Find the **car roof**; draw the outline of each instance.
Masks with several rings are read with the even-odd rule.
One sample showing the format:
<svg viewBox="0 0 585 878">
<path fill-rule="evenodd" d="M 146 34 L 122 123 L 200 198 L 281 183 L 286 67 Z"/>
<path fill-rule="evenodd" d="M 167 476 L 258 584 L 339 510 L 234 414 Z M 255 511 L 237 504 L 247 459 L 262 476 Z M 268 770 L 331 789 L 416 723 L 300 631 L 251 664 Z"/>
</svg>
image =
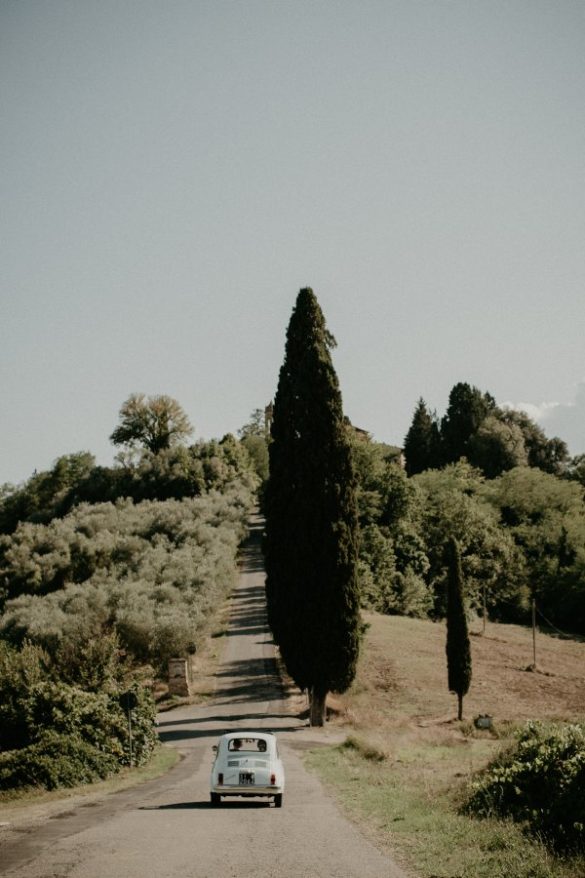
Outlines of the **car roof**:
<svg viewBox="0 0 585 878">
<path fill-rule="evenodd" d="M 275 734 L 268 732 L 261 732 L 253 730 L 238 730 L 221 735 L 220 740 L 230 740 L 236 738 L 252 738 L 263 739 L 267 741 L 271 740 L 275 740 Z"/>
</svg>

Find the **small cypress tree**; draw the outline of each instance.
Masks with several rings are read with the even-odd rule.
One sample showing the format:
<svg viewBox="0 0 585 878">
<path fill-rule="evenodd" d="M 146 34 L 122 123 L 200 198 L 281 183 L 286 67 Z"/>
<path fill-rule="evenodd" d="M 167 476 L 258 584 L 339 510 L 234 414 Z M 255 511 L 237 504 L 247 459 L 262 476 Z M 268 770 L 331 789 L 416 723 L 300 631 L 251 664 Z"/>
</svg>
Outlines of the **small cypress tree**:
<svg viewBox="0 0 585 878">
<path fill-rule="evenodd" d="M 447 545 L 448 578 L 447 585 L 447 637 L 446 646 L 448 673 L 448 690 L 458 695 L 458 719 L 462 720 L 463 698 L 468 692 L 472 675 L 471 654 L 463 592 L 463 581 L 459 545 L 455 539 L 451 538 Z"/>
<path fill-rule="evenodd" d="M 438 426 L 436 418 L 428 410 L 425 402 L 421 397 L 417 404 L 411 425 L 405 438 L 403 451 L 405 456 L 407 474 L 411 476 L 439 465 L 439 445 L 440 439 Z"/>
<path fill-rule="evenodd" d="M 287 670 L 300 688 L 309 691 L 312 725 L 323 725 L 327 692 L 346 690 L 355 675 L 359 644 L 359 599 L 357 577 L 357 510 L 355 481 L 350 440 L 343 415 L 340 389 L 329 351 L 335 341 L 326 328 L 323 315 L 312 289 L 301 289 L 288 328 L 284 362 L 281 369 L 274 405 L 269 454 L 270 470 L 265 499 L 266 521 L 265 557 L 268 618 Z"/>
</svg>

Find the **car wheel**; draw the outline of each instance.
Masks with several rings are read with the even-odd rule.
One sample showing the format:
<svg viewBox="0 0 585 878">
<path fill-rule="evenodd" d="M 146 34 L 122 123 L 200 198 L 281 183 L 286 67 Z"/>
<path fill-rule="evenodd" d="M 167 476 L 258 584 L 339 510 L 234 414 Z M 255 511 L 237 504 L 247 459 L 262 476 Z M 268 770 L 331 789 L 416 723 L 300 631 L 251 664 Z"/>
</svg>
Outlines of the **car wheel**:
<svg viewBox="0 0 585 878">
<path fill-rule="evenodd" d="M 211 792 L 210 796 L 211 804 L 214 806 L 219 806 L 221 802 L 221 798 L 219 794 Z"/>
<path fill-rule="evenodd" d="M 276 808 L 281 808 L 282 806 L 283 798 L 283 794 L 275 794 L 274 797 L 274 803 Z"/>
</svg>

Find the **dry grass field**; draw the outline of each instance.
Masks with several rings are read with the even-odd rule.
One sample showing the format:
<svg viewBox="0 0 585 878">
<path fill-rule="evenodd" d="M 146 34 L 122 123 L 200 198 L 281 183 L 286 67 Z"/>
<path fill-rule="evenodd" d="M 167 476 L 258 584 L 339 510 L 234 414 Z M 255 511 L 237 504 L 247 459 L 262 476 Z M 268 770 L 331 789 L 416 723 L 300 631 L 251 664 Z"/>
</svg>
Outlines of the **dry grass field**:
<svg viewBox="0 0 585 878">
<path fill-rule="evenodd" d="M 529 719 L 585 719 L 585 643 L 537 633 L 536 648 L 537 670 L 530 670 L 533 659 L 532 631 L 518 626 L 487 623 L 485 636 L 479 624 L 470 627 L 473 673 L 470 690 L 464 701 L 464 715 L 471 718 L 483 713 L 492 715 L 496 724 L 522 722 Z M 414 619 L 364 614 L 369 627 L 356 682 L 349 694 L 337 700 L 337 706 L 356 728 L 367 728 L 373 714 L 376 725 L 421 727 L 448 722 L 456 716 L 456 697 L 448 692 L 445 651 L 445 624 Z"/>
<path fill-rule="evenodd" d="M 469 693 L 464 702 L 464 722 L 456 721 L 457 697 L 447 691 L 444 624 L 406 618 L 364 614 L 368 627 L 356 680 L 348 693 L 331 699 L 331 724 L 348 733 L 346 746 L 316 750 L 307 758 L 348 811 L 379 844 L 397 850 L 407 869 L 420 878 L 470 878 L 501 876 L 518 878 L 584 878 L 584 860 L 560 861 L 516 825 L 471 819 L 457 812 L 472 777 L 512 738 L 514 730 L 529 720 L 585 721 L 585 643 L 537 633 L 536 669 L 529 669 L 533 661 L 532 631 L 517 626 L 490 624 L 482 635 L 480 622 L 471 628 L 473 676 Z M 477 731 L 472 720 L 482 713 L 493 717 L 492 731 Z"/>
</svg>

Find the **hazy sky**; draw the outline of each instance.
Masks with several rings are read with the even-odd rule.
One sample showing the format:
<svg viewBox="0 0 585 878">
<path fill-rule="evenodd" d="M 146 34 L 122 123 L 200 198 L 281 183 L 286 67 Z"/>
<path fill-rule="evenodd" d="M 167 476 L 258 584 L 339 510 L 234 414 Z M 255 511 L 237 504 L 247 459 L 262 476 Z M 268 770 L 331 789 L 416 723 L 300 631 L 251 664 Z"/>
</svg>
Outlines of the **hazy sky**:
<svg viewBox="0 0 585 878">
<path fill-rule="evenodd" d="M 180 402 L 203 438 L 234 432 L 274 395 L 288 321 L 300 286 L 313 286 L 338 345 L 334 355 L 347 415 L 379 440 L 401 444 L 420 395 L 442 415 L 453 383 L 467 380 L 504 402 L 529 404 L 549 435 L 561 434 L 574 454 L 585 450 L 585 2 L 420 0 L 209 0 L 0 0 L 0 242 L 0 371 L 0 481 L 18 482 L 65 453 L 90 449 L 101 463 L 111 463 L 114 451 L 108 441 L 122 403 L 133 391 L 170 394 Z"/>
</svg>

